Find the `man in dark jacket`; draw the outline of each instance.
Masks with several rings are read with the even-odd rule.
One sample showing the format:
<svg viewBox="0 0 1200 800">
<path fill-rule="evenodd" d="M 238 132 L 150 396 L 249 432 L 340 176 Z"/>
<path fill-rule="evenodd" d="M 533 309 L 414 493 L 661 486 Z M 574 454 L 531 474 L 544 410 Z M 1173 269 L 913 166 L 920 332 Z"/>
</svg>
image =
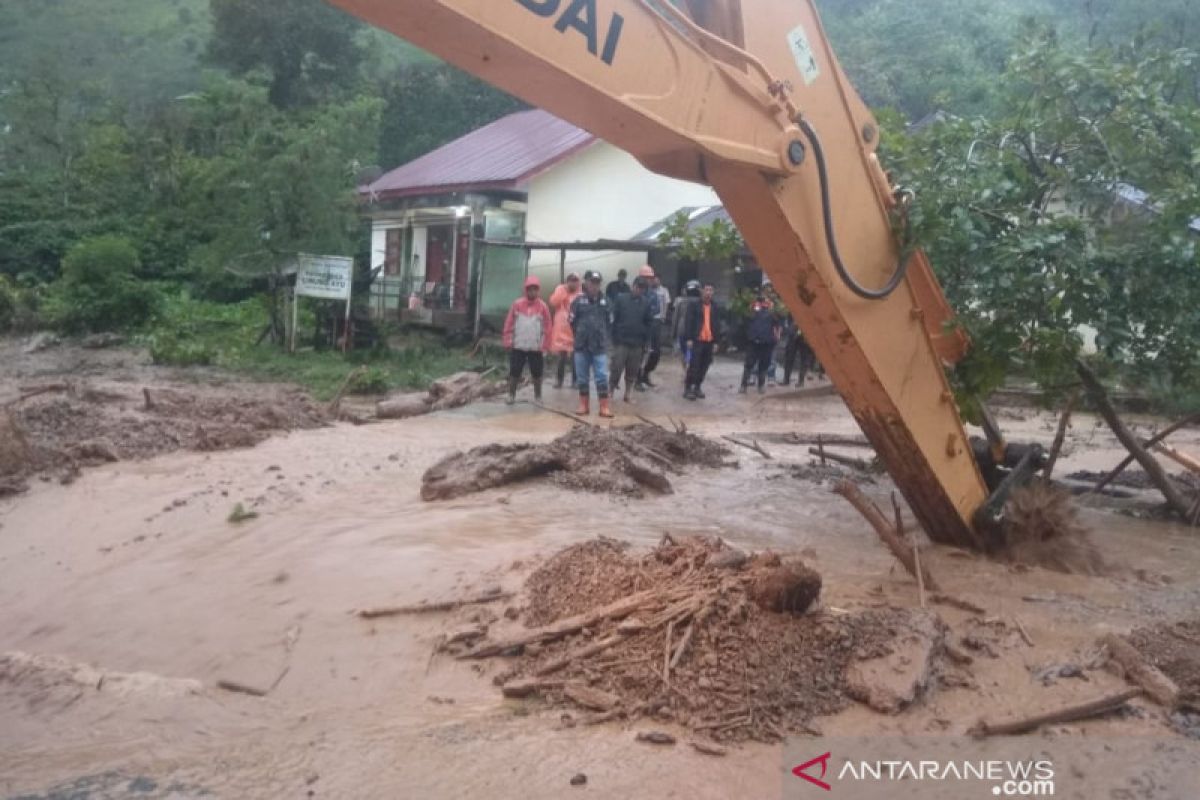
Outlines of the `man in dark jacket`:
<svg viewBox="0 0 1200 800">
<path fill-rule="evenodd" d="M 620 269 L 617 275 L 617 279 L 608 284 L 605 291 L 606 298 L 611 306 L 615 303 L 618 296 L 622 294 L 628 294 L 631 290 L 630 286 L 626 279 L 628 274 L 625 269 Z"/>
<path fill-rule="evenodd" d="M 714 289 L 713 285 L 704 285 L 699 303 L 695 302 L 687 304 L 682 336 L 687 350 L 691 354 L 685 382 L 685 398 L 691 400 L 703 399 L 705 395 L 702 390 L 702 385 L 712 361 L 716 343 L 719 339 L 720 309 L 713 299 Z"/>
<path fill-rule="evenodd" d="M 580 404 L 576 414 L 587 416 L 590 412 L 590 378 L 594 369 L 596 390 L 599 402 L 599 417 L 613 417 L 609 405 L 608 363 L 609 335 L 609 304 L 601 289 L 602 278 L 598 272 L 588 271 L 584 278 L 584 291 L 575 298 L 570 306 L 569 319 L 574 335 L 574 359 L 577 383 L 580 395 Z"/>
<path fill-rule="evenodd" d="M 774 311 L 774 304 L 767 299 L 765 295 L 760 293 L 751 307 L 747 330 L 747 342 L 746 355 L 739 393 L 746 392 L 753 374 L 757 373 L 757 386 L 760 394 L 764 393 L 768 370 L 777 340 L 778 329 Z"/>
<path fill-rule="evenodd" d="M 625 376 L 624 401 L 629 402 L 632 385 L 637 381 L 646 347 L 649 341 L 653 319 L 653 310 L 646 293 L 648 284 L 645 278 L 639 277 L 632 283 L 631 293 L 618 295 L 613 310 L 612 336 L 613 340 L 612 371 L 612 387 L 617 387 Z"/>
</svg>

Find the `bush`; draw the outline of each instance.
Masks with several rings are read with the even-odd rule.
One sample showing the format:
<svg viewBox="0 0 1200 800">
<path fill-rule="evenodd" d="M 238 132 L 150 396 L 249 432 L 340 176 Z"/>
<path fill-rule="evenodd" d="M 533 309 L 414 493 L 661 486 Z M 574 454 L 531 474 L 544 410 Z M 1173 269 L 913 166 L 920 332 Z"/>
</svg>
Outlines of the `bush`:
<svg viewBox="0 0 1200 800">
<path fill-rule="evenodd" d="M 4 275 L 0 275 L 0 333 L 30 331 L 38 326 L 38 295 L 35 289 L 21 287 Z"/>
<path fill-rule="evenodd" d="M 389 388 L 389 376 L 387 371 L 379 367 L 368 367 L 354 373 L 348 385 L 347 392 L 353 395 L 384 394 Z"/>
<path fill-rule="evenodd" d="M 51 286 L 47 300 L 47 316 L 56 326 L 69 333 L 123 330 L 140 326 L 153 315 L 157 306 L 158 294 L 154 287 L 135 278 L 139 263 L 137 252 L 132 243 L 121 237 L 105 236 L 84 241 L 72 248 L 63 260 L 61 278 Z"/>
</svg>

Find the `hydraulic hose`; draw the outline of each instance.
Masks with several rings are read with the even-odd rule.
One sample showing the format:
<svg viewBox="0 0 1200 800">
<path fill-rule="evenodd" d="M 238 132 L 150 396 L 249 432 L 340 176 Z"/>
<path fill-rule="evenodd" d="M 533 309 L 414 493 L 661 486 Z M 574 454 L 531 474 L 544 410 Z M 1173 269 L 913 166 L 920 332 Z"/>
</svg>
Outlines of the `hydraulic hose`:
<svg viewBox="0 0 1200 800">
<path fill-rule="evenodd" d="M 869 289 L 858 283 L 848 272 L 840 256 L 833 224 L 828 173 L 824 154 L 817 133 L 807 120 L 800 118 L 797 123 L 809 142 L 817 165 L 821 195 L 822 213 L 827 247 L 837 273 L 845 285 L 855 294 L 865 299 L 876 300 L 887 298 L 902 282 L 906 275 L 910 252 L 905 248 L 901 248 L 899 261 L 892 275 L 881 289 Z"/>
</svg>

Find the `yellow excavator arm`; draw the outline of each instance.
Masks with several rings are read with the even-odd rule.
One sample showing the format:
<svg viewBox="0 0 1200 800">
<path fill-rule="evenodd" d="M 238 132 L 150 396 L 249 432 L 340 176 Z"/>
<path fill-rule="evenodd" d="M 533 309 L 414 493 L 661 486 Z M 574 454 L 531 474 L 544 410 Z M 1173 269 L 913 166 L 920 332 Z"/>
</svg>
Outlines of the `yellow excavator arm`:
<svg viewBox="0 0 1200 800">
<path fill-rule="evenodd" d="M 989 496 L 943 370 L 964 352 L 966 342 L 946 325 L 952 313 L 922 252 L 902 252 L 895 231 L 905 209 L 875 157 L 879 136 L 876 121 L 848 81 L 833 52 L 810 0 L 519 0 L 329 0 L 334 4 L 435 54 L 449 62 L 628 151 L 653 172 L 712 185 L 928 535 L 939 542 L 980 549 L 986 542 L 973 520 Z"/>
</svg>

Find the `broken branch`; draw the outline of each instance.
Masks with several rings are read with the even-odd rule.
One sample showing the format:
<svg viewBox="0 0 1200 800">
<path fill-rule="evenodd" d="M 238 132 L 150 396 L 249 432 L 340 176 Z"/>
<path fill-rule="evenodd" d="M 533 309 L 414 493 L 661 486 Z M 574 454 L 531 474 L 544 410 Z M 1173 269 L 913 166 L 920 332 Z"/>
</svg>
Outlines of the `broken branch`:
<svg viewBox="0 0 1200 800">
<path fill-rule="evenodd" d="M 1056 434 L 1051 447 L 1046 465 L 1043 469 L 1043 480 L 1049 483 L 1055 465 L 1063 446 L 1067 429 L 1075 406 L 1079 397 L 1079 392 L 1075 391 L 1069 397 L 1060 418 Z"/>
<path fill-rule="evenodd" d="M 1186 500 L 1155 458 L 1149 454 L 1117 414 L 1096 374 L 1081 361 L 1076 360 L 1076 369 L 1099 412 L 1118 439 L 1143 468 L 1154 485 L 1163 495 L 1172 509 L 1180 516 L 1186 519 L 1190 509 L 1190 502 Z"/>
<path fill-rule="evenodd" d="M 1142 694 L 1142 688 L 1125 690 L 1119 693 L 1102 697 L 1086 702 L 1069 706 L 1053 711 L 1001 722 L 992 723 L 980 720 L 970 733 L 979 738 L 998 735 L 1011 735 L 1029 732 L 1047 724 L 1058 724 L 1081 720 L 1107 713 L 1122 706 L 1131 699 Z"/>
<path fill-rule="evenodd" d="M 823 460 L 829 460 L 865 472 L 869 472 L 873 470 L 873 465 L 868 461 L 861 459 L 832 453 L 824 449 L 824 443 L 820 443 L 818 447 L 809 447 L 809 454 L 817 456 Z"/>
<path fill-rule="evenodd" d="M 364 619 L 374 619 L 382 617 L 448 611 L 469 605 L 484 604 L 512 598 L 515 594 L 496 590 L 487 592 L 477 596 L 448 601 L 433 603 L 424 602 L 419 604 L 411 605 L 365 609 L 358 611 L 357 615 Z"/>
<path fill-rule="evenodd" d="M 759 445 L 757 441 L 750 443 L 742 441 L 732 436 L 722 436 L 723 439 L 737 445 L 758 453 L 764 458 L 768 460 L 773 460 L 772 455 Z"/>
<path fill-rule="evenodd" d="M 892 553 L 915 579 L 919 569 L 912 549 L 907 546 L 876 505 L 864 495 L 856 485 L 848 481 L 839 481 L 832 491 L 842 496 L 863 515 Z M 925 587 L 933 591 L 939 591 L 939 586 L 926 567 L 920 569 L 921 579 Z"/>
<path fill-rule="evenodd" d="M 542 643 L 557 640 L 579 631 L 586 627 L 592 627 L 608 619 L 620 619 L 646 606 L 662 601 L 662 597 L 657 591 L 645 591 L 630 595 L 594 611 L 561 620 L 544 627 L 530 630 L 516 636 L 483 644 L 459 656 L 460 659 L 478 659 L 492 656 L 533 643 Z"/>
<path fill-rule="evenodd" d="M 1200 424 L 1200 414 L 1196 414 L 1177 421 L 1142 443 L 1144 447 L 1150 448 L 1162 441 L 1175 432 L 1191 425 Z M 1114 480 L 1136 459 L 1131 454 L 1116 466 L 1111 472 L 1098 482 L 1091 492 L 1098 493 Z"/>
</svg>

